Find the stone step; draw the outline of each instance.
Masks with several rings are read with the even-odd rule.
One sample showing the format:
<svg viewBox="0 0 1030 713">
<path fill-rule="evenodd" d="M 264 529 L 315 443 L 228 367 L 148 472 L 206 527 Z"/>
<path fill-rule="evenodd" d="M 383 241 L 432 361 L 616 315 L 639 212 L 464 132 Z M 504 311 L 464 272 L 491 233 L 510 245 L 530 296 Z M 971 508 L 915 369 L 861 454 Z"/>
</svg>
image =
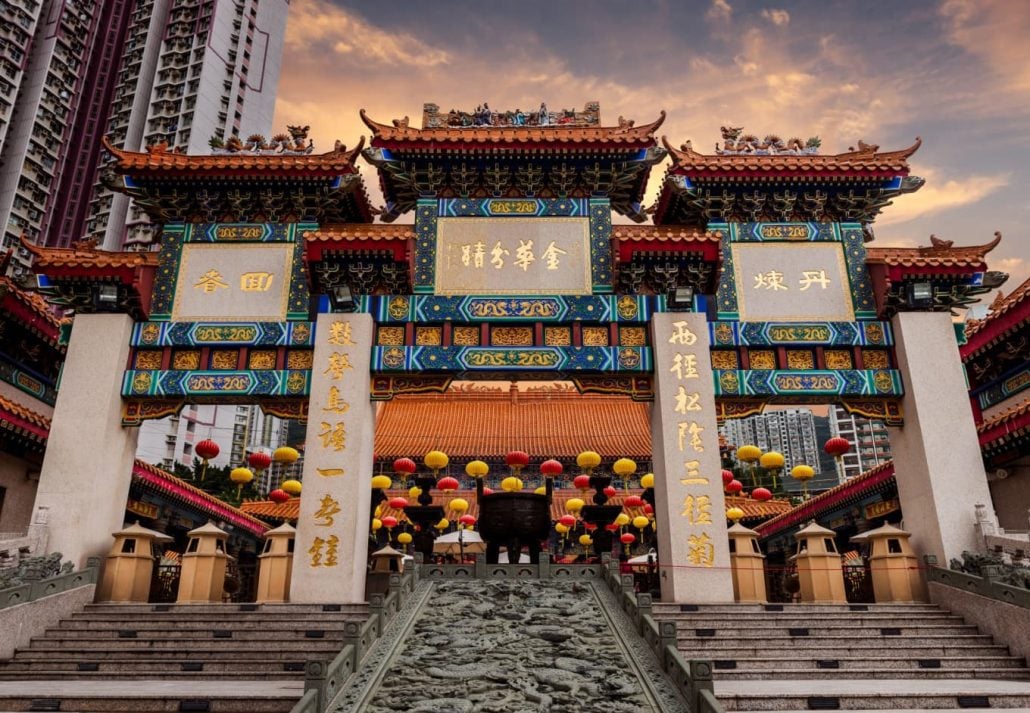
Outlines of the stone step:
<svg viewBox="0 0 1030 713">
<path fill-rule="evenodd" d="M 810 621 L 799 626 L 781 625 L 774 623 L 752 623 L 742 627 L 729 623 L 709 623 L 693 627 L 678 627 L 679 631 L 703 630 L 715 632 L 714 636 L 736 636 L 741 633 L 759 637 L 789 634 L 791 629 L 805 630 L 809 633 L 800 636 L 835 635 L 840 637 L 891 635 L 896 636 L 929 634 L 950 635 L 975 634 L 978 630 L 974 625 L 959 623 L 942 625 L 896 622 L 888 626 L 863 626 L 859 623 L 826 624 L 820 621 Z M 901 633 L 881 634 L 881 630 L 893 630 Z"/>
<path fill-rule="evenodd" d="M 1013 656 L 958 656 L 923 658 L 901 658 L 892 650 L 885 656 L 874 657 L 866 656 L 832 656 L 824 658 L 811 658 L 793 650 L 788 658 L 742 657 L 713 656 L 715 675 L 728 674 L 738 671 L 781 672 L 785 675 L 792 675 L 797 670 L 809 669 L 822 672 L 832 676 L 839 671 L 855 669 L 876 669 L 887 665 L 899 672 L 906 670 L 929 673 L 940 670 L 956 670 L 989 669 L 993 670 L 1012 669 L 1026 670 L 1024 658 Z"/>
<path fill-rule="evenodd" d="M 341 650 L 341 641 L 331 639 L 308 639 L 293 641 L 286 641 L 275 638 L 260 640 L 246 640 L 246 645 L 241 647 L 242 639 L 208 639 L 194 641 L 180 640 L 121 639 L 98 641 L 85 639 L 67 640 L 34 640 L 30 647 L 34 651 L 60 650 L 75 651 L 112 651 L 135 652 L 151 650 L 185 651 L 195 649 L 199 646 L 212 650 L 233 650 L 263 652 L 278 650 L 299 651 L 328 649 L 337 651 Z"/>
<path fill-rule="evenodd" d="M 653 602 L 652 611 L 657 615 L 676 613 L 724 614 L 731 615 L 753 612 L 770 614 L 791 613 L 797 614 L 844 613 L 858 614 L 871 613 L 914 613 L 947 612 L 935 604 L 819 604 L 814 603 L 804 604 L 700 604 L 696 605 Z"/>
<path fill-rule="evenodd" d="M 81 680 L 131 680 L 160 678 L 166 680 L 224 679 L 228 676 L 253 676 L 258 675 L 267 680 L 303 680 L 303 671 L 287 671 L 280 669 L 261 669 L 252 667 L 242 668 L 237 664 L 235 668 L 225 667 L 215 670 L 182 670 L 180 666 L 139 670 L 123 667 L 116 667 L 106 670 L 93 671 L 58 668 L 35 668 L 20 672 L 8 672 L 0 671 L 0 681 L 16 681 L 28 679 Z"/>
<path fill-rule="evenodd" d="M 700 626 L 717 622 L 722 625 L 731 625 L 772 624 L 788 626 L 805 626 L 816 622 L 830 624 L 845 622 L 867 625 L 887 626 L 894 625 L 898 622 L 909 622 L 923 624 L 946 624 L 963 621 L 962 617 L 942 612 L 921 614 L 862 614 L 834 613 L 816 617 L 802 614 L 772 614 L 750 613 L 738 616 L 724 615 L 713 616 L 695 613 L 674 613 L 661 615 L 660 620 L 669 620 L 684 624 Z"/>
<path fill-rule="evenodd" d="M 235 649 L 226 647 L 212 648 L 205 645 L 192 646 L 187 649 L 173 648 L 124 650 L 110 649 L 83 649 L 40 646 L 16 651 L 10 662 L 61 661 L 99 661 L 128 659 L 138 661 L 203 661 L 224 659 L 231 656 L 234 660 L 242 662 L 283 661 L 305 661 L 319 654 L 327 659 L 335 656 L 341 649 L 337 642 L 331 642 L 317 647 L 313 646 L 256 650 L 251 647 L 239 647 Z M 5 664 L 0 664 L 0 671 Z"/>
<path fill-rule="evenodd" d="M 306 613 L 368 613 L 368 603 L 331 605 L 315 604 L 159 604 L 150 603 L 146 604 L 128 603 L 126 604 L 91 604 L 84 606 L 83 614 L 111 612 L 115 612 L 125 615 L 133 615 L 137 613 L 172 613 L 193 615 L 197 614 L 212 613 L 224 615 L 256 613 L 270 614 L 274 613 L 288 615 L 302 615 Z"/>
<path fill-rule="evenodd" d="M 994 644 L 982 645 L 971 644 L 967 645 L 945 643 L 941 645 L 917 647 L 907 646 L 891 646 L 890 651 L 891 657 L 906 658 L 930 658 L 956 656 L 974 657 L 979 656 L 1009 656 L 1008 647 Z M 869 656 L 882 653 L 884 649 L 881 642 L 867 642 L 851 641 L 842 645 L 836 644 L 818 646 L 796 644 L 791 649 L 791 656 L 823 660 L 832 659 L 844 656 Z M 719 640 L 712 642 L 700 651 L 680 647 L 686 658 L 698 657 L 701 653 L 706 658 L 729 659 L 761 658 L 769 654 L 770 648 L 766 645 L 747 647 L 741 647 L 732 641 Z"/>
<path fill-rule="evenodd" d="M 973 679 L 1030 681 L 1030 669 L 1011 669 L 985 670 L 976 669 L 936 670 L 919 671 L 908 669 L 882 668 L 867 668 L 865 669 L 843 669 L 831 671 L 817 670 L 791 669 L 788 674 L 795 679 L 822 680 L 839 680 L 844 679 L 865 680 L 869 679 L 884 680 L 962 680 Z M 719 671 L 714 680 L 768 680 L 770 676 L 768 671 Z"/>
<path fill-rule="evenodd" d="M 853 711 L 886 710 L 963 709 L 1030 708 L 1030 686 L 1024 681 L 977 679 L 870 679 L 805 679 L 777 677 L 773 679 L 752 680 L 742 679 L 715 681 L 715 694 L 727 711 L 749 711 L 835 709 Z"/>
<path fill-rule="evenodd" d="M 329 627 L 319 624 L 311 628 L 287 630 L 253 629 L 235 629 L 230 621 L 216 628 L 136 628 L 131 622 L 121 628 L 99 629 L 48 629 L 40 639 L 55 641 L 91 640 L 96 641 L 121 640 L 132 638 L 139 640 L 161 641 L 170 640 L 206 640 L 214 638 L 226 638 L 241 641 L 257 641 L 273 639 L 288 640 L 328 639 L 341 640 L 344 635 L 343 627 Z"/>
<path fill-rule="evenodd" d="M 745 648 L 763 648 L 767 651 L 774 650 L 792 650 L 799 646 L 813 645 L 818 646 L 832 646 L 842 649 L 850 646 L 871 647 L 885 650 L 894 645 L 908 647 L 937 646 L 957 644 L 992 645 L 994 640 L 988 635 L 977 634 L 945 635 L 938 634 L 894 636 L 877 636 L 867 635 L 864 639 L 844 638 L 837 636 L 816 635 L 805 637 L 784 635 L 732 636 L 724 635 L 720 637 L 697 636 L 695 631 L 687 632 L 679 631 L 677 638 L 677 647 L 684 650 L 735 645 Z"/>
<path fill-rule="evenodd" d="M 94 626 L 100 628 L 132 622 L 142 625 L 171 626 L 210 626 L 220 623 L 230 623 L 234 626 L 245 627 L 268 626 L 273 628 L 292 625 L 296 627 L 309 622 L 335 623 L 342 624 L 353 621 L 365 621 L 369 614 L 334 614 L 324 613 L 295 616 L 235 614 L 228 616 L 209 614 L 186 617 L 161 614 L 126 617 L 111 613 L 98 615 L 77 615 L 60 621 L 59 625 L 80 628 Z"/>
</svg>

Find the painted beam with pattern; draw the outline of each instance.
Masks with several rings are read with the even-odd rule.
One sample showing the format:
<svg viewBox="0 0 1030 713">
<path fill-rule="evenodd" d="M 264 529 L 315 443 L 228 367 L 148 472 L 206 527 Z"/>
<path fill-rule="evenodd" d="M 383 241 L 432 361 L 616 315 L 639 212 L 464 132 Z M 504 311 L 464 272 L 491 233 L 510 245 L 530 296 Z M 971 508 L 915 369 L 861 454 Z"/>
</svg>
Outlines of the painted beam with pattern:
<svg viewBox="0 0 1030 713">
<path fill-rule="evenodd" d="M 719 321 L 709 323 L 709 332 L 713 346 L 764 346 L 799 345 L 804 344 L 834 346 L 866 346 L 885 347 L 894 345 L 893 333 L 890 323 L 882 321 L 822 322 L 801 323 L 797 322 L 745 322 Z"/>
<path fill-rule="evenodd" d="M 123 380 L 122 397 L 183 397 L 228 396 L 267 397 L 281 396 L 294 398 L 309 395 L 310 390 L 311 372 L 307 370 L 227 371 L 172 370 L 126 370 Z"/>
<path fill-rule="evenodd" d="M 305 321 L 289 322 L 245 322 L 223 323 L 201 322 L 162 322 L 153 321 L 139 323 L 134 326 L 131 341 L 132 347 L 191 347 L 229 345 L 234 346 L 266 346 L 309 347 L 313 345 L 314 333 L 314 323 Z"/>
<path fill-rule="evenodd" d="M 651 348 L 645 347 L 525 347 L 513 348 L 487 347 L 393 346 L 395 347 L 373 347 L 372 370 L 378 372 L 457 371 L 537 371 L 650 372 L 652 368 Z"/>
<path fill-rule="evenodd" d="M 887 397 L 902 396 L 904 392 L 900 372 L 895 370 L 715 370 L 716 396 L 755 397 L 796 396 Z"/>
<path fill-rule="evenodd" d="M 647 322 L 653 313 L 666 311 L 666 296 L 595 295 L 573 296 L 565 295 L 521 297 L 446 296 L 442 295 L 386 295 L 382 296 L 362 296 L 357 300 L 358 311 L 370 313 L 377 323 L 420 322 L 438 324 L 442 322 L 469 323 L 493 321 L 532 322 L 562 322 L 578 320 L 588 322 Z"/>
</svg>

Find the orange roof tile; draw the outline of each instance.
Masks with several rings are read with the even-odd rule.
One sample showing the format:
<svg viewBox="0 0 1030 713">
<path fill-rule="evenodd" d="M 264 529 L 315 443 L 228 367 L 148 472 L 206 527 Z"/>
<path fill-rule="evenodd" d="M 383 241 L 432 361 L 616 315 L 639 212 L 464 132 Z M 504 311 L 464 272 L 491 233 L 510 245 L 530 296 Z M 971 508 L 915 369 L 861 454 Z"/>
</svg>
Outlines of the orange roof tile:
<svg viewBox="0 0 1030 713">
<path fill-rule="evenodd" d="M 722 231 L 708 231 L 693 227 L 677 225 L 616 225 L 612 226 L 613 235 L 616 239 L 624 241 L 690 242 L 720 242 L 723 236 Z"/>
<path fill-rule="evenodd" d="M 955 267 L 977 267 L 985 264 L 985 256 L 1000 243 L 1002 233 L 996 232 L 993 240 L 983 245 L 952 247 L 950 242 L 937 241 L 936 236 L 931 236 L 932 245 L 913 248 L 883 247 L 867 247 L 867 264 L 882 264 L 890 266 L 915 267 L 936 267 L 940 266 Z"/>
<path fill-rule="evenodd" d="M 1026 398 L 1021 401 L 985 420 L 977 426 L 978 433 L 983 434 L 997 427 L 1007 423 L 1016 421 L 1026 414 L 1030 413 L 1030 398 Z"/>
<path fill-rule="evenodd" d="M 734 496 L 726 498 L 726 507 L 740 507 L 745 513 L 744 520 L 762 519 L 788 512 L 792 508 L 788 500 L 774 500 L 760 502 L 743 497 Z M 280 505 L 271 501 L 244 502 L 240 508 L 245 512 L 279 520 L 296 520 L 299 515 L 300 498 L 294 498 Z M 461 515 L 449 507 L 449 503 L 456 498 L 464 499 L 470 505 L 466 513 L 478 519 L 478 503 L 474 490 L 461 490 L 448 494 L 434 493 L 432 504 L 445 507 L 445 517 L 453 522 Z M 572 498 L 590 499 L 577 490 L 567 489 L 556 489 L 552 495 L 551 519 L 556 521 L 569 513 L 565 504 Z M 621 491 L 608 501 L 610 505 L 621 505 L 627 496 L 641 494 L 644 490 L 637 488 Z M 402 522 L 407 521 L 403 510 L 389 507 L 385 501 L 382 506 L 381 517 L 392 516 Z M 388 498 L 407 497 L 407 489 L 392 489 L 386 492 Z M 630 509 L 634 515 L 643 514 L 642 508 Z"/>
<path fill-rule="evenodd" d="M 304 238 L 309 242 L 381 241 L 402 240 L 414 239 L 415 234 L 414 225 L 408 224 L 344 224 L 340 225 L 327 225 L 318 230 L 304 232 Z"/>
<path fill-rule="evenodd" d="M 121 268 L 154 267 L 158 264 L 159 255 L 155 252 L 123 252 L 96 250 L 94 241 L 81 241 L 72 248 L 53 248 L 36 246 L 23 240 L 22 244 L 34 255 L 33 267 L 42 273 L 46 268 L 61 267 L 100 268 Z"/>
<path fill-rule="evenodd" d="M 621 396 L 521 392 L 514 397 L 508 393 L 448 392 L 442 395 L 424 396 L 398 396 L 384 405 L 377 419 L 374 450 L 380 458 L 408 457 L 438 448 L 456 458 L 501 456 L 512 450 L 525 450 L 535 459 L 571 457 L 587 449 L 593 450 L 605 457 L 651 457 L 651 440 L 648 404 L 631 401 Z"/>
<path fill-rule="evenodd" d="M 688 141 L 677 150 L 662 136 L 662 142 L 669 151 L 673 161 L 670 172 L 682 173 L 771 172 L 835 172 L 839 173 L 882 172 L 907 173 L 909 169 L 907 160 L 922 144 L 918 137 L 913 145 L 903 150 L 879 153 L 876 146 L 865 146 L 857 150 L 834 155 L 806 154 L 784 154 L 768 155 L 746 154 L 721 154 L 709 155 L 696 152 Z"/>
<path fill-rule="evenodd" d="M 206 174 L 222 174 L 228 172 L 270 171 L 332 175 L 350 174 L 358 172 L 353 162 L 363 146 L 363 137 L 354 149 L 348 151 L 344 145 L 325 154 L 295 154 L 251 153 L 243 152 L 206 155 L 192 155 L 170 152 L 160 147 L 150 147 L 146 152 L 133 152 L 116 148 L 104 137 L 104 147 L 116 158 L 115 170 L 124 174 L 147 172 Z"/>
<path fill-rule="evenodd" d="M 999 290 L 998 295 L 990 306 L 988 313 L 983 319 L 967 322 L 966 333 L 968 338 L 981 331 L 988 325 L 998 320 L 1021 304 L 1030 294 L 1030 277 L 1006 296 Z"/>
<path fill-rule="evenodd" d="M 217 519 L 223 520 L 259 536 L 269 529 L 268 525 L 242 509 L 235 507 L 158 467 L 140 460 L 135 459 L 133 469 L 133 477 L 158 489 L 164 493 L 172 496 Z"/>
<path fill-rule="evenodd" d="M 22 289 L 12 280 L 5 276 L 0 276 L 0 295 L 9 294 L 25 306 L 33 313 L 42 319 L 55 330 L 60 328 L 61 319 L 42 295 Z"/>
<path fill-rule="evenodd" d="M 409 143 L 448 142 L 486 144 L 518 144 L 527 143 L 568 144 L 655 144 L 654 133 L 665 120 L 665 111 L 661 112 L 659 118 L 653 122 L 639 126 L 621 126 L 613 127 L 581 126 L 571 127 L 559 125 L 541 126 L 493 126 L 447 127 L 424 129 L 412 127 L 402 120 L 391 126 L 373 121 L 362 108 L 359 115 L 373 133 L 374 140 L 385 142 L 405 142 Z"/>
<path fill-rule="evenodd" d="M 47 439 L 51 423 L 50 419 L 0 395 L 0 419 L 19 430 L 33 434 L 38 442 L 43 442 Z"/>
</svg>

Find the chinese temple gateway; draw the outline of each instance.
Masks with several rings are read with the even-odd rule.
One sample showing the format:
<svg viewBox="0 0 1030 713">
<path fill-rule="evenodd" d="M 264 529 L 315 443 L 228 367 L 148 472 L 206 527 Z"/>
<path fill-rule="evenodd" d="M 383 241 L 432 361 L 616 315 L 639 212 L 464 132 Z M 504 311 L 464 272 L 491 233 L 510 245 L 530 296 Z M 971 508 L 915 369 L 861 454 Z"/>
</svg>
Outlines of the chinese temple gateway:
<svg viewBox="0 0 1030 713">
<path fill-rule="evenodd" d="M 870 225 L 886 203 L 923 185 L 907 164 L 920 142 L 894 152 L 863 143 L 843 154 L 821 154 L 817 141 L 762 139 L 728 128 L 715 155 L 657 138 L 665 114 L 650 123 L 603 126 L 597 103 L 582 110 L 519 117 L 445 114 L 426 104 L 422 129 L 401 120 L 381 124 L 361 112 L 372 140 L 322 154 L 254 141 L 207 156 L 188 156 L 153 147 L 141 154 L 112 147 L 111 184 L 134 198 L 162 228 L 160 253 L 104 253 L 85 243 L 67 250 L 34 248 L 35 266 L 52 297 L 77 311 L 35 506 L 52 523 L 51 545 L 80 560 L 105 550 L 110 533 L 120 525 L 138 424 L 199 402 L 256 401 L 270 414 L 308 420 L 297 550 L 324 564 L 294 569 L 291 597 L 295 602 L 363 599 L 375 404 L 400 394 L 444 392 L 454 379 L 567 379 L 583 393 L 617 394 L 652 403 L 654 494 L 660 560 L 672 566 L 661 593 L 669 601 L 731 601 L 724 520 L 717 423 L 785 402 L 831 402 L 889 423 L 900 494 L 917 552 L 945 560 L 973 548 L 973 504 L 990 502 L 949 309 L 968 304 L 998 281 L 984 261 L 999 239 L 964 249 L 936 239 L 926 248 L 876 248 Z M 372 207 L 355 163 L 362 159 L 377 167 L 385 206 Z M 641 205 L 651 167 L 669 159 L 656 205 Z M 314 516 L 325 499 L 347 505 L 326 530 Z M 344 556 L 330 566 L 317 553 L 330 539 Z M 104 444 L 88 453 L 62 446 L 65 441 Z M 76 499 L 68 500 L 69 478 L 82 479 Z M 613 216 L 625 216 L 639 225 L 613 224 Z"/>
</svg>

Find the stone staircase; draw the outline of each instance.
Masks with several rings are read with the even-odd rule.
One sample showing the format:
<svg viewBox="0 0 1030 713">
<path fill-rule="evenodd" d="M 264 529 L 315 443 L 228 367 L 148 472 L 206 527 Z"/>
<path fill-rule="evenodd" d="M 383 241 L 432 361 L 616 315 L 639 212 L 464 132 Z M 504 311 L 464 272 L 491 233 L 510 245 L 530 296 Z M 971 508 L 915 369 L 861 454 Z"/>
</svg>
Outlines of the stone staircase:
<svg viewBox="0 0 1030 713">
<path fill-rule="evenodd" d="M 365 621 L 369 615 L 367 605 L 123 605 L 91 604 L 0 664 L 0 711 L 58 710 L 63 711 L 189 711 L 269 713 L 289 712 L 303 694 L 305 661 L 321 658 L 332 659 L 343 646 L 345 623 Z"/>
<path fill-rule="evenodd" d="M 1030 670 L 1023 661 L 958 617 L 936 606 L 919 604 L 903 605 L 680 605 L 654 604 L 654 618 L 677 622 L 677 646 L 685 658 L 712 659 L 716 695 L 727 710 L 847 710 L 949 708 L 1030 708 Z"/>
</svg>

